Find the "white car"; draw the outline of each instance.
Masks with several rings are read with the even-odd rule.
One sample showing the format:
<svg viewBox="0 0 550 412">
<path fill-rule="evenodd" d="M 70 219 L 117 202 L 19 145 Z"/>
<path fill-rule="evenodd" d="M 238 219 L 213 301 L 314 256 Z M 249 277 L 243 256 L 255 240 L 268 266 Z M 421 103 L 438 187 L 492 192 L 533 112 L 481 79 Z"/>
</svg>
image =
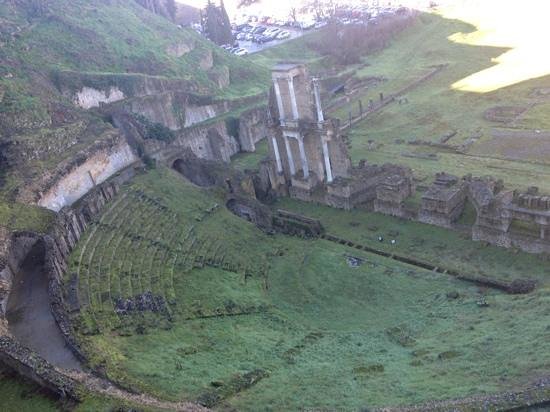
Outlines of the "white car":
<svg viewBox="0 0 550 412">
<path fill-rule="evenodd" d="M 299 23 L 301 29 L 306 30 L 310 29 L 315 27 L 316 22 L 313 20 L 306 20 L 308 21 L 303 21 Z"/>
<path fill-rule="evenodd" d="M 277 28 L 269 28 L 263 32 L 262 35 L 266 36 L 270 36 L 275 37 L 281 32 L 281 29 Z"/>
<path fill-rule="evenodd" d="M 285 30 L 278 33 L 276 38 L 279 40 L 288 39 L 290 36 L 290 32 Z"/>
<path fill-rule="evenodd" d="M 248 55 L 248 51 L 247 50 L 243 48 L 240 48 L 236 50 L 232 53 L 238 56 L 243 56 Z"/>
</svg>

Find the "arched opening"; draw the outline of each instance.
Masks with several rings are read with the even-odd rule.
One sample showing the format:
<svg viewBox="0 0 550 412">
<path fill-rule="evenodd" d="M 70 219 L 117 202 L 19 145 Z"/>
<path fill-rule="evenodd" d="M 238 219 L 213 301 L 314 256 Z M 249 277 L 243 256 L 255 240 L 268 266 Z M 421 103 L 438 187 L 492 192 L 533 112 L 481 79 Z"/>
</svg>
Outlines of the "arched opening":
<svg viewBox="0 0 550 412">
<path fill-rule="evenodd" d="M 44 241 L 40 239 L 35 244 L 24 260 L 20 270 L 14 277 L 12 290 L 8 299 L 6 315 L 10 331 L 20 343 L 36 352 L 49 362 L 56 366 L 67 369 L 74 369 L 81 370 L 81 365 L 72 352 L 67 346 L 64 338 L 51 311 L 49 291 L 49 280 L 45 268 L 46 249 Z"/>
<path fill-rule="evenodd" d="M 210 173 L 207 167 L 199 162 L 192 162 L 186 161 L 182 159 L 176 159 L 171 167 L 175 170 L 181 174 L 190 181 L 196 185 L 202 187 L 208 187 L 216 185 L 216 179 L 214 175 Z"/>
</svg>

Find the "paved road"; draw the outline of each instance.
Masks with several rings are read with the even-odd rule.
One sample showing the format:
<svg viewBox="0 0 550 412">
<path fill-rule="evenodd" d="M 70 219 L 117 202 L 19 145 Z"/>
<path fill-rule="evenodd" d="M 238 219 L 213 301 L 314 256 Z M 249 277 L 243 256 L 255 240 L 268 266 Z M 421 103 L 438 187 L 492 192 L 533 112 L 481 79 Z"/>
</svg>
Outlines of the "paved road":
<svg viewBox="0 0 550 412">
<path fill-rule="evenodd" d="M 7 309 L 7 317 L 10 331 L 20 343 L 36 352 L 53 365 L 66 369 L 82 370 L 81 364 L 66 345 L 65 340 L 51 312 L 48 291 L 48 281 L 47 276 L 43 269 L 43 262 L 44 252 L 43 247 L 37 246 L 26 259 L 21 270 L 15 277 Z"/>
</svg>

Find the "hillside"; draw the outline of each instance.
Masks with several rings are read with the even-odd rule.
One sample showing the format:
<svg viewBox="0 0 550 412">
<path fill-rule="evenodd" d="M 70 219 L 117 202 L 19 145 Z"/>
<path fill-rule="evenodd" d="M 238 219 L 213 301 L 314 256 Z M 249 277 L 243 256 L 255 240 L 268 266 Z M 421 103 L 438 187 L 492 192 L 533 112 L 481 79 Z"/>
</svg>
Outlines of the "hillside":
<svg viewBox="0 0 550 412">
<path fill-rule="evenodd" d="M 109 116 L 96 110 L 100 105 L 123 101 L 133 106 L 128 111 L 142 114 L 154 123 L 158 122 L 175 130 L 183 127 L 159 120 L 152 115 L 161 112 L 164 119 L 188 101 L 190 95 L 200 105 L 231 101 L 264 92 L 268 71 L 258 66 L 248 64 L 218 48 L 189 29 L 182 29 L 164 17 L 154 14 L 134 1 L 68 0 L 16 0 L 0 4 L 0 196 L 4 201 L 32 203 L 34 194 L 21 193 L 21 188 L 47 176 L 59 174 L 59 168 L 71 159 L 88 155 L 92 146 L 113 145 L 119 134 L 108 121 Z M 185 95 L 186 101 L 163 106 L 160 102 L 167 93 Z M 150 104 L 143 108 L 147 98 Z"/>
</svg>

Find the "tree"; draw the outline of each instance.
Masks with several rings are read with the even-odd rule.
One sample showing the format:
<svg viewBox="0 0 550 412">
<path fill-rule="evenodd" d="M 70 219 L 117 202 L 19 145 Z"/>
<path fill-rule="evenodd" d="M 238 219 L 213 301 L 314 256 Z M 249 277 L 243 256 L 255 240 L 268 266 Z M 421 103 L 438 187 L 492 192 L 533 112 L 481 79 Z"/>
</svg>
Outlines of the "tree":
<svg viewBox="0 0 550 412">
<path fill-rule="evenodd" d="M 233 38 L 230 21 L 226 10 L 222 0 L 219 7 L 214 4 L 211 0 L 208 0 L 205 11 L 202 15 L 203 19 L 202 23 L 203 31 L 210 40 L 219 45 L 225 44 L 229 44 L 233 42 Z"/>
<path fill-rule="evenodd" d="M 239 0 L 238 5 L 237 3 L 237 8 L 247 7 L 253 4 L 259 3 L 262 0 Z"/>
<path fill-rule="evenodd" d="M 172 20 L 175 20 L 177 11 L 177 7 L 175 1 L 176 0 L 166 0 L 166 8 Z"/>
</svg>

